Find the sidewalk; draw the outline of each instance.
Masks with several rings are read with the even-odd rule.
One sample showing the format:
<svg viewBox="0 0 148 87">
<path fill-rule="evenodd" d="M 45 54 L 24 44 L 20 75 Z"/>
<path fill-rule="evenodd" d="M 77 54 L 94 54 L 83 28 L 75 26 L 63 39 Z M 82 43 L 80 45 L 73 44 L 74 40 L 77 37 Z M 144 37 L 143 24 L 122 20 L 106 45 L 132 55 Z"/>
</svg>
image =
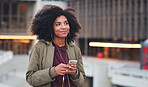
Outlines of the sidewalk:
<svg viewBox="0 0 148 87">
<path fill-rule="evenodd" d="M 0 66 L 0 87 L 32 87 L 28 85 L 25 79 L 25 74 L 27 69 L 28 63 L 29 62 L 28 59 L 28 55 L 14 55 L 12 59 L 6 62 L 1 65 Z"/>
</svg>

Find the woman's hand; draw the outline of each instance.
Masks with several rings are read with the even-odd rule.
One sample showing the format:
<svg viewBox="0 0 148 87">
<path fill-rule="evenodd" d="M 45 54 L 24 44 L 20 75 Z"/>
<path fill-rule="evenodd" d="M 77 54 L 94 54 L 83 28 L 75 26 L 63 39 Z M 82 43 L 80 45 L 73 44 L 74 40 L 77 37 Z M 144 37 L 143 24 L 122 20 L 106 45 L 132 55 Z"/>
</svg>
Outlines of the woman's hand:
<svg viewBox="0 0 148 87">
<path fill-rule="evenodd" d="M 58 65 L 54 68 L 54 69 L 56 73 L 56 74 L 61 75 L 63 75 L 68 74 L 69 70 L 70 70 L 68 65 L 62 63 Z"/>
<path fill-rule="evenodd" d="M 76 66 L 75 64 L 68 64 L 69 68 L 68 74 L 72 74 L 70 75 L 76 74 L 77 71 Z"/>
<path fill-rule="evenodd" d="M 62 63 L 58 65 L 54 68 L 57 75 L 60 75 L 71 74 L 71 75 L 76 74 L 77 70 L 76 69 L 76 65 L 74 64 L 69 64 L 67 65 Z"/>
</svg>

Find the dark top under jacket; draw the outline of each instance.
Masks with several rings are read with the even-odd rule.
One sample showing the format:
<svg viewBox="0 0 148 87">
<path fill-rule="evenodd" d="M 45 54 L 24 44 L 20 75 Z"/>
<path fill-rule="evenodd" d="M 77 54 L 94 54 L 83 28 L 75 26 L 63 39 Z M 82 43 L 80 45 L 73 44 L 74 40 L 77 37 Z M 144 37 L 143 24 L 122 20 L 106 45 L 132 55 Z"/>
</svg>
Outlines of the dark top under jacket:
<svg viewBox="0 0 148 87">
<path fill-rule="evenodd" d="M 53 66 L 56 66 L 60 64 L 60 63 L 67 64 L 68 64 L 69 60 L 68 55 L 67 57 L 66 48 L 67 50 L 66 45 L 64 46 L 60 47 L 53 42 L 53 46 L 55 47 L 54 53 Z M 51 84 L 52 87 L 62 87 L 63 77 L 62 75 L 58 75 L 60 76 L 56 76 L 55 82 L 54 80 Z M 64 75 L 64 78 L 65 78 L 63 87 L 68 87 L 69 86 L 67 76 L 68 75 Z M 73 87 L 74 87 L 70 79 L 69 78 L 70 82 L 70 86 Z"/>
</svg>

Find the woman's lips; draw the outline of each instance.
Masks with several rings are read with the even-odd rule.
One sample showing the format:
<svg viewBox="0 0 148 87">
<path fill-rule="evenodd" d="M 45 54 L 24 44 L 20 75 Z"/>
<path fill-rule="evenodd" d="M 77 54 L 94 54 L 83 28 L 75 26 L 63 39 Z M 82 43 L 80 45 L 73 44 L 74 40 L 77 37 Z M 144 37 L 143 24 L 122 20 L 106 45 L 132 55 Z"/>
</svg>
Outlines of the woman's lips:
<svg viewBox="0 0 148 87">
<path fill-rule="evenodd" d="M 64 34 L 68 32 L 66 31 L 59 31 Z"/>
</svg>

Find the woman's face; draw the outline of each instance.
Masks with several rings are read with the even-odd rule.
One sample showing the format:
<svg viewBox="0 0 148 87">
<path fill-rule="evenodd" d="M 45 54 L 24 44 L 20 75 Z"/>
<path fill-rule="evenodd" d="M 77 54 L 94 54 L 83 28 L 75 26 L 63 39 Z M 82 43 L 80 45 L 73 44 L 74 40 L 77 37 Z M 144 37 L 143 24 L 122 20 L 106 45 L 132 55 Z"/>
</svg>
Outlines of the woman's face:
<svg viewBox="0 0 148 87">
<path fill-rule="evenodd" d="M 54 39 L 56 37 L 60 38 L 64 38 L 67 37 L 67 36 L 69 32 L 70 28 L 67 18 L 63 15 L 62 15 L 58 17 L 57 17 L 54 22 L 53 24 L 54 34 Z"/>
</svg>

